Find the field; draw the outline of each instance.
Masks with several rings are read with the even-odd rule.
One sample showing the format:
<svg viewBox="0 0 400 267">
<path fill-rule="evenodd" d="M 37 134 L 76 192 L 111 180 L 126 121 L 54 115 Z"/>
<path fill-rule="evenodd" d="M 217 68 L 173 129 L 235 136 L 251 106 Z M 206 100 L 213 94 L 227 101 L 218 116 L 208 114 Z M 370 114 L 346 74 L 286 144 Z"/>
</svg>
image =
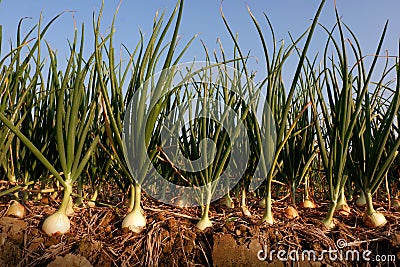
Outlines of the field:
<svg viewBox="0 0 400 267">
<path fill-rule="evenodd" d="M 213 228 L 200 232 L 195 226 L 200 214 L 196 208 L 181 209 L 163 205 L 151 199 L 144 199 L 143 206 L 148 221 L 146 231 L 141 234 L 124 233 L 121 229 L 122 220 L 126 212 L 123 203 L 116 204 L 121 209 L 102 207 L 88 208 L 75 208 L 75 214 L 71 218 L 71 231 L 63 236 L 48 237 L 40 231 L 39 227 L 46 217 L 56 210 L 57 201 L 45 198 L 41 203 L 25 203 L 32 212 L 23 220 L 15 218 L 2 217 L 0 224 L 2 232 L 2 240 L 6 240 L 0 254 L 0 266 L 46 266 L 57 258 L 60 265 L 51 266 L 90 266 L 82 263 L 89 261 L 92 266 L 172 266 L 281 266 L 290 265 L 290 259 L 286 262 L 279 261 L 274 253 L 273 260 L 260 261 L 256 256 L 265 245 L 270 249 L 289 251 L 295 249 L 302 251 L 309 249 L 319 251 L 335 248 L 337 240 L 342 239 L 355 243 L 350 248 L 359 251 L 371 250 L 370 260 L 377 254 L 388 259 L 390 255 L 396 255 L 396 262 L 399 261 L 400 238 L 399 229 L 399 212 L 383 212 L 389 223 L 385 227 L 372 230 L 363 226 L 359 218 L 362 211 L 356 208 L 351 210 L 351 215 L 347 216 L 337 214 L 338 228 L 328 232 L 320 222 L 328 208 L 327 203 L 319 203 L 319 210 L 299 208 L 300 218 L 288 219 L 284 212 L 286 205 L 285 201 L 276 203 L 273 210 L 277 221 L 273 226 L 258 224 L 264 209 L 259 207 L 255 201 L 249 201 L 249 207 L 254 216 L 250 218 L 244 216 L 239 207 L 229 211 L 221 204 L 212 205 L 211 214 L 214 224 Z M 367 261 L 338 260 L 332 261 L 327 257 L 323 260 L 300 262 L 300 266 L 359 266 L 366 266 Z M 1 215 L 5 214 L 6 207 L 3 203 Z M 395 266 L 393 262 L 389 264 L 385 262 L 382 266 Z M 378 262 L 370 262 L 371 266 L 377 266 Z M 80 258 L 64 257 L 70 254 Z M 73 262 L 81 260 L 80 264 L 73 265 Z"/>
<path fill-rule="evenodd" d="M 309 28 L 289 45 L 276 41 L 272 25 L 267 16 L 259 19 L 249 12 L 265 56 L 266 75 L 258 82 L 247 61 L 251 53 L 241 50 L 236 36 L 221 10 L 221 17 L 232 40 L 233 58 L 227 58 L 223 48 L 211 54 L 205 49 L 205 62 L 181 62 L 181 58 L 194 40 L 179 45 L 179 29 L 185 1 L 179 0 L 171 14 L 157 14 L 154 19 L 152 33 L 139 41 L 134 52 L 123 46 L 118 57 L 113 39 L 115 16 L 109 32 L 101 32 L 102 8 L 92 21 L 93 50 L 87 57 L 83 51 L 86 27 L 76 28 L 74 39 L 70 41 L 70 56 L 62 59 L 46 40 L 46 32 L 63 13 L 46 23 L 40 21 L 24 37 L 18 26 L 16 44 L 0 56 L 0 266 L 338 266 L 395 266 L 400 260 L 400 160 L 399 156 L 400 74 L 399 56 L 384 56 L 381 49 L 389 23 L 384 24 L 381 36 L 376 37 L 376 54 L 365 56 L 352 29 L 341 21 L 339 13 L 335 8 L 336 23 L 331 29 L 317 23 L 326 0 L 322 0 Z M 317 26 L 326 32 L 326 41 L 318 55 L 310 55 L 309 50 Z M 293 56 L 297 61 L 292 80 L 283 82 L 283 68 Z"/>
</svg>

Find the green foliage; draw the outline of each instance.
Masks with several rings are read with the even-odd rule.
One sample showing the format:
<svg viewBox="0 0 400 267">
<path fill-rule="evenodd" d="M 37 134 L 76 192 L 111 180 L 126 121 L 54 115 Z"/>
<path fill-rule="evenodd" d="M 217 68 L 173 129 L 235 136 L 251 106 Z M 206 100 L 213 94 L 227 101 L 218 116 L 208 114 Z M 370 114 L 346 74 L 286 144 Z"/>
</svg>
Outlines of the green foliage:
<svg viewBox="0 0 400 267">
<path fill-rule="evenodd" d="M 167 94 L 163 94 L 163 86 L 172 82 L 162 73 L 156 81 L 152 80 L 158 69 L 170 70 L 173 75 L 181 75 L 174 68 L 195 38 L 191 38 L 181 50 L 177 51 L 179 28 L 183 14 L 184 0 L 179 0 L 168 18 L 163 13 L 154 17 L 152 31 L 147 41 L 139 31 L 140 40 L 133 51 L 124 46 L 123 53 L 129 60 L 115 59 L 114 30 L 104 35 L 100 32 L 103 8 L 93 20 L 94 50 L 84 59 L 85 26 L 75 31 L 65 69 L 60 68 L 59 57 L 45 38 L 46 32 L 62 14 L 58 15 L 43 26 L 41 20 L 23 36 L 21 32 L 23 20 L 18 23 L 15 45 L 5 54 L 2 48 L 2 26 L 0 32 L 0 178 L 9 185 L 0 192 L 0 196 L 12 194 L 19 198 L 18 191 L 27 192 L 29 188 L 53 188 L 58 183 L 65 187 L 68 197 L 79 179 L 79 190 L 90 185 L 92 194 L 97 195 L 105 184 L 114 183 L 123 191 L 133 186 L 132 194 L 135 207 L 140 207 L 141 187 L 148 166 L 143 162 L 132 174 L 128 159 L 124 158 L 123 119 L 127 112 L 143 114 L 130 120 L 132 147 L 143 141 L 147 148 L 129 160 L 140 162 L 143 157 L 149 157 L 151 162 L 168 181 L 181 185 L 203 186 L 212 183 L 225 171 L 233 151 L 250 151 L 247 163 L 233 158 L 236 169 L 247 169 L 239 182 L 241 189 L 248 190 L 253 182 L 266 179 L 263 187 L 267 208 L 263 220 L 273 222 L 272 213 L 273 181 L 282 180 L 280 190 L 291 191 L 292 205 L 296 205 L 296 194 L 306 177 L 323 189 L 327 189 L 330 208 L 324 223 L 330 227 L 339 197 L 348 179 L 369 198 L 378 191 L 386 174 L 395 177 L 399 171 L 398 149 L 400 145 L 399 133 L 400 71 L 398 58 L 394 64 L 387 58 L 382 72 L 378 74 L 378 61 L 388 24 L 385 25 L 370 64 L 366 67 L 365 58 L 355 34 L 341 20 L 336 9 L 336 24 L 331 30 L 321 25 L 327 34 L 327 39 L 322 55 L 322 63 L 318 65 L 319 55 L 308 56 L 308 50 L 325 1 L 321 1 L 310 28 L 288 45 L 278 44 L 270 20 L 265 16 L 271 38 L 270 42 L 254 15 L 248 10 L 264 53 L 267 74 L 261 82 L 253 87 L 254 72 L 249 69 L 248 58 L 252 55 L 241 50 L 239 40 L 222 12 L 221 16 L 232 39 L 234 55 L 232 59 L 227 58 L 221 44 L 221 59 L 214 53 L 214 65 L 206 50 L 206 68 L 218 68 L 217 86 L 196 83 L 198 72 L 189 70 L 185 75 L 186 82 Z M 160 140 L 162 125 L 168 116 L 180 119 L 174 108 L 186 104 L 191 95 L 190 86 L 197 89 L 197 97 L 216 99 L 236 112 L 238 119 L 222 113 L 220 123 L 204 116 L 190 121 L 180 129 L 178 144 L 164 143 Z M 166 147 L 193 160 L 201 158 L 201 152 L 213 147 L 202 141 L 207 138 L 217 144 L 211 154 L 203 157 L 206 164 L 213 154 L 215 161 L 197 173 L 177 169 L 165 154 Z M 235 136 L 228 136 L 228 131 L 222 127 L 222 121 L 231 121 L 236 127 L 241 121 L 245 126 L 249 140 L 248 144 L 234 143 Z M 298 63 L 289 87 L 285 87 L 282 72 L 290 56 L 298 56 Z M 216 185 L 200 197 L 201 204 L 207 204 L 202 215 L 208 214 L 208 205 L 215 190 L 226 185 Z M 260 104 L 271 114 L 258 123 L 254 112 Z M 200 109 L 208 109 L 199 102 L 192 114 L 200 114 Z M 241 94 L 234 94 L 228 90 L 235 83 Z M 228 66 L 233 66 L 233 76 L 226 75 Z M 253 99 L 258 92 L 265 92 L 265 96 Z M 276 140 L 268 139 L 272 132 L 277 134 Z M 389 179 L 392 188 L 399 179 Z M 117 14 L 110 25 L 113 30 Z M 395 81 L 388 81 L 395 72 Z M 138 90 L 144 90 L 136 100 Z M 261 140 L 266 140 L 268 146 L 263 145 Z M 150 105 L 146 106 L 148 95 Z M 369 205 L 369 213 L 374 209 Z"/>
</svg>

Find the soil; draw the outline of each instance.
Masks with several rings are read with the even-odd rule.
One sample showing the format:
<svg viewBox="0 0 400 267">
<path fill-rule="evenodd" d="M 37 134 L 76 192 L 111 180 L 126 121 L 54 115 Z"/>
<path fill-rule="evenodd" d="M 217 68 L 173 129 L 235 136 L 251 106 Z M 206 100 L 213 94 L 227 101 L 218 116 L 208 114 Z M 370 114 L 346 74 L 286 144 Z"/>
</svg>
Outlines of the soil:
<svg viewBox="0 0 400 267">
<path fill-rule="evenodd" d="M 300 216 L 292 220 L 285 217 L 286 202 L 275 202 L 273 209 L 276 223 L 272 225 L 258 224 L 264 210 L 256 206 L 256 199 L 249 201 L 249 210 L 254 215 L 250 218 L 243 216 L 240 208 L 228 209 L 217 203 L 213 203 L 210 213 L 213 227 L 203 232 L 198 231 L 195 225 L 199 212 L 199 208 L 174 208 L 144 197 L 143 206 L 148 223 L 145 231 L 140 234 L 134 234 L 120 230 L 122 220 L 127 211 L 122 204 L 118 207 L 87 207 L 75 208 L 75 214 L 71 218 L 71 231 L 65 235 L 48 237 L 40 230 L 44 219 L 57 209 L 57 201 L 42 201 L 42 205 L 31 202 L 24 202 L 29 212 L 24 219 L 10 218 L 4 216 L 8 206 L 8 199 L 3 199 L 0 205 L 0 266 L 178 266 L 379 266 L 396 266 L 400 261 L 400 212 L 380 210 L 388 220 L 388 225 L 378 229 L 370 229 L 363 227 L 361 217 L 363 212 L 353 207 L 349 215 L 336 214 L 337 228 L 329 231 L 320 223 L 326 213 L 328 205 L 321 202 L 316 210 L 297 208 Z M 329 249 L 344 252 L 350 249 L 360 251 L 371 251 L 369 257 L 395 255 L 395 262 L 358 261 L 334 260 L 326 256 L 323 260 L 309 261 L 280 261 L 277 254 L 279 250 L 290 251 L 295 250 L 300 254 L 306 250 L 315 250 L 318 254 L 323 250 Z M 340 250 L 338 239 L 344 239 L 349 246 Z M 381 206 L 386 207 L 385 203 L 375 203 Z M 265 255 L 264 250 L 272 254 Z"/>
</svg>

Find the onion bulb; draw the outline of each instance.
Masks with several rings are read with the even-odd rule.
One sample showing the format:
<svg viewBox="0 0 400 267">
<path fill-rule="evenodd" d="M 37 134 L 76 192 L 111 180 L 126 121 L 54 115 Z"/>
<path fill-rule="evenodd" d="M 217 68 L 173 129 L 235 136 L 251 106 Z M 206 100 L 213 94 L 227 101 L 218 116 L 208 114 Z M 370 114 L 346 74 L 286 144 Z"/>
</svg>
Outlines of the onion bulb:
<svg viewBox="0 0 400 267">
<path fill-rule="evenodd" d="M 387 221 L 383 214 L 379 212 L 375 211 L 371 214 L 370 214 L 367 212 L 364 213 L 363 218 L 364 225 L 371 228 L 376 228 L 384 226 L 387 222 Z"/>
<path fill-rule="evenodd" d="M 286 208 L 285 211 L 285 216 L 289 219 L 293 219 L 299 216 L 299 215 L 297 211 L 294 207 L 290 206 Z"/>
<path fill-rule="evenodd" d="M 204 231 L 207 228 L 212 227 L 212 223 L 209 219 L 207 215 L 206 217 L 202 218 L 196 225 L 196 226 L 200 231 Z"/>
<path fill-rule="evenodd" d="M 140 209 L 134 209 L 125 217 L 122 223 L 122 229 L 125 229 L 139 234 L 140 233 L 145 229 L 146 225 L 146 220 Z"/>
<path fill-rule="evenodd" d="M 96 207 L 96 203 L 93 201 L 89 201 L 88 204 L 89 207 L 92 208 Z"/>
<path fill-rule="evenodd" d="M 234 203 L 231 198 L 231 197 L 227 195 L 228 196 L 225 196 L 222 200 L 222 204 L 225 206 L 227 207 L 225 208 L 232 209 L 234 208 Z"/>
<path fill-rule="evenodd" d="M 313 209 L 316 208 L 316 204 L 311 200 L 307 199 L 305 201 L 304 199 L 303 206 L 305 208 Z"/>
<path fill-rule="evenodd" d="M 358 197 L 356 201 L 356 205 L 359 207 L 363 207 L 366 206 L 366 200 L 365 196 L 363 192 L 362 191 L 359 197 Z"/>
<path fill-rule="evenodd" d="M 7 211 L 6 216 L 15 217 L 20 218 L 20 219 L 24 218 L 26 214 L 26 210 L 24 206 L 17 201 L 13 200 L 12 199 L 12 203 Z"/>
<path fill-rule="evenodd" d="M 67 233 L 70 229 L 70 221 L 65 212 L 59 211 L 57 211 L 46 219 L 43 224 L 42 229 L 48 236 L 60 235 L 61 234 Z"/>
</svg>

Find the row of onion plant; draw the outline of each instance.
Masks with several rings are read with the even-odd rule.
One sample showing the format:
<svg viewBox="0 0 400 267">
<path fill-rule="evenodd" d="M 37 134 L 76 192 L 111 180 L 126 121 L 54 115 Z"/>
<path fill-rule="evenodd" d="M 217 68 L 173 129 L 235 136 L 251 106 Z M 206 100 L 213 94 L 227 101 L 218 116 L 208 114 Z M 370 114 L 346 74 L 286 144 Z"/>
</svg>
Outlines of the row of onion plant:
<svg viewBox="0 0 400 267">
<path fill-rule="evenodd" d="M 265 210 L 262 221 L 272 224 L 273 181 L 279 180 L 289 189 L 292 206 L 296 206 L 296 192 L 304 184 L 304 206 L 313 207 L 308 188 L 315 165 L 321 164 L 324 178 L 319 180 L 324 188 L 328 188 L 329 210 L 323 222 L 327 228 L 334 227 L 334 210 L 347 210 L 345 185 L 354 183 L 365 201 L 366 209 L 364 220 L 366 224 L 375 227 L 385 225 L 385 220 L 374 210 L 372 199 L 387 176 L 396 173 L 397 152 L 400 144 L 398 133 L 400 76 L 398 60 L 391 66 L 388 59 L 377 83 L 372 83 L 387 26 L 386 24 L 371 63 L 368 69 L 355 34 L 341 20 L 336 10 L 337 24 L 330 30 L 321 26 L 328 35 L 320 66 L 316 55 L 311 61 L 307 54 L 325 1 L 321 2 L 309 29 L 287 46 L 277 43 L 271 22 L 265 17 L 272 39 L 272 50 L 259 22 L 249 10 L 250 17 L 258 34 L 265 57 L 266 75 L 256 84 L 248 63 L 250 54 L 241 51 L 238 35 L 234 34 L 222 12 L 222 18 L 233 42 L 233 59 L 227 58 L 221 44 L 221 59 L 214 53 L 212 58 L 205 49 L 206 61 L 199 65 L 194 63 L 178 64 L 194 37 L 178 51 L 178 36 L 184 3 L 180 0 L 167 20 L 164 13 L 155 16 L 148 40 L 139 32 L 140 39 L 134 50 L 122 47 L 128 58 L 127 62 L 116 60 L 112 30 L 105 35 L 100 32 L 102 11 L 93 19 L 94 51 L 84 58 L 84 26 L 75 31 L 65 69 L 61 68 L 55 51 L 44 38 L 47 30 L 57 20 L 57 16 L 42 28 L 41 21 L 22 38 L 18 26 L 16 46 L 0 60 L 0 159 L 1 179 L 9 185 L 0 195 L 12 195 L 16 207 L 22 191 L 24 200 L 51 189 L 57 194 L 60 185 L 64 193 L 59 210 L 44 221 L 43 230 L 49 235 L 68 232 L 70 226 L 68 216 L 72 209 L 72 196 L 77 197 L 77 205 L 85 198 L 90 204 L 99 203 L 98 196 L 104 184 L 113 181 L 123 192 L 130 190 L 127 215 L 121 227 L 139 233 L 146 229 L 146 217 L 141 205 L 142 189 L 164 202 L 180 206 L 201 205 L 201 218 L 197 225 L 200 231 L 212 226 L 209 214 L 211 202 L 224 195 L 228 209 L 232 207 L 231 190 L 241 197 L 240 205 L 245 216 L 252 216 L 246 205 L 246 194 L 261 185 Z M 298 62 L 288 89 L 283 82 L 283 69 L 291 55 L 297 56 Z M 166 182 L 158 183 L 151 179 L 160 173 Z M 86 199 L 85 187 L 92 186 L 91 196 Z M 387 82 L 388 77 L 395 72 L 396 83 Z M 167 188 L 168 183 L 175 184 L 178 190 L 173 192 Z M 347 45 L 345 33 L 349 33 L 353 42 Z M 350 57 L 355 59 L 354 65 L 349 67 Z M 36 29 L 37 38 L 30 40 Z M 111 24 L 113 30 L 116 13 Z"/>
</svg>

